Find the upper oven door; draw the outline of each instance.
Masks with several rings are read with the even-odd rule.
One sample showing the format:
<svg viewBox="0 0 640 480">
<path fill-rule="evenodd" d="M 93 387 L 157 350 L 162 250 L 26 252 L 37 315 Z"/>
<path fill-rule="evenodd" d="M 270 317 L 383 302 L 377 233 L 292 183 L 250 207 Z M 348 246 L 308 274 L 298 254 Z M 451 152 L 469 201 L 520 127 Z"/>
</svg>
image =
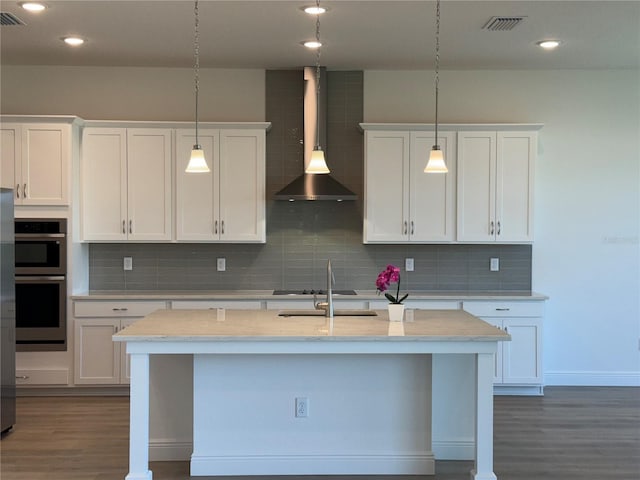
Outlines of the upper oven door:
<svg viewBox="0 0 640 480">
<path fill-rule="evenodd" d="M 51 234 L 22 234 L 16 233 L 15 238 L 15 275 L 66 275 L 66 239 L 65 234 L 61 233 Z"/>
</svg>

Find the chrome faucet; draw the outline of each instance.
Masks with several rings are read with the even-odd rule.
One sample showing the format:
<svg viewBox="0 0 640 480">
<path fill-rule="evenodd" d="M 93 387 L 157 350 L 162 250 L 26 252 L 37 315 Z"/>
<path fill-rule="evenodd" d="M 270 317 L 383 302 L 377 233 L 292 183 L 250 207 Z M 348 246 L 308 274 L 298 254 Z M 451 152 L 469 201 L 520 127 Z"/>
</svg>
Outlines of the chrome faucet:
<svg viewBox="0 0 640 480">
<path fill-rule="evenodd" d="M 315 309 L 321 310 L 325 310 L 325 316 L 330 318 L 334 318 L 334 310 L 332 294 L 332 289 L 335 279 L 332 271 L 331 262 L 328 258 L 327 265 L 327 281 L 326 298 L 326 302 L 321 302 L 315 303 Z"/>
</svg>

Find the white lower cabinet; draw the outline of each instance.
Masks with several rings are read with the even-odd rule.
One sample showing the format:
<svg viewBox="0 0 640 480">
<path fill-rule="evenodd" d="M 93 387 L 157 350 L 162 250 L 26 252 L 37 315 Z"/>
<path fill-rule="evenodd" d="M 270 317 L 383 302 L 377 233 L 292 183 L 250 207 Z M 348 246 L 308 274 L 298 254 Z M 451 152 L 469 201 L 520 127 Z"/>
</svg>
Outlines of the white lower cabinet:
<svg viewBox="0 0 640 480">
<path fill-rule="evenodd" d="M 543 394 L 542 351 L 542 336 L 544 309 L 544 301 L 503 302 L 487 301 L 466 301 L 462 303 L 464 310 L 499 328 L 504 330 L 511 335 L 511 341 L 499 342 L 495 361 L 494 384 L 497 393 L 524 393 L 528 391 L 539 394 Z"/>
<path fill-rule="evenodd" d="M 74 383 L 78 385 L 113 385 L 129 383 L 129 362 L 125 344 L 113 342 L 112 336 L 120 330 L 130 325 L 141 318 L 156 310 L 166 308 L 166 301 L 75 301 L 74 303 L 75 328 L 74 351 Z"/>
</svg>

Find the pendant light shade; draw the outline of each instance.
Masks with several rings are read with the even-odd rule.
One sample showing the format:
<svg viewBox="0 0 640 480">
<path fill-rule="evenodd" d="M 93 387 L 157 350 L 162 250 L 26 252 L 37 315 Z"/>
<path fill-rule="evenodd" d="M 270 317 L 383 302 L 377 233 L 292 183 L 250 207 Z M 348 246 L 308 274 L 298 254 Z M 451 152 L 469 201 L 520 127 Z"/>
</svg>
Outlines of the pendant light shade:
<svg viewBox="0 0 640 480">
<path fill-rule="evenodd" d="M 195 94 L 195 143 L 192 149 L 189 161 L 187 166 L 185 172 L 190 173 L 206 173 L 210 171 L 205 158 L 204 152 L 198 141 L 198 105 L 199 83 L 199 19 L 198 0 L 196 0 L 194 10 L 195 22 L 194 45 L 194 72 Z"/>
<path fill-rule="evenodd" d="M 448 170 L 444 161 L 444 156 L 442 151 L 438 145 L 434 145 L 430 152 L 429 159 L 427 165 L 424 170 L 425 173 L 447 173 Z"/>
<path fill-rule="evenodd" d="M 188 173 L 206 173 L 210 171 L 205 159 L 204 151 L 202 150 L 201 146 L 196 144 L 191 151 L 190 159 L 187 167 L 185 171 Z"/>
<path fill-rule="evenodd" d="M 318 148 L 314 148 L 308 165 L 306 169 L 305 168 L 305 173 L 310 174 L 326 174 L 331 173 L 327 165 L 325 160 L 324 151 Z"/>
<path fill-rule="evenodd" d="M 438 105 L 439 83 L 439 51 L 440 21 L 440 0 L 437 0 L 436 5 L 436 47 L 435 84 L 435 143 L 430 152 L 429 159 L 424 170 L 425 173 L 447 173 L 448 171 L 444 159 L 443 153 L 438 143 Z"/>
</svg>

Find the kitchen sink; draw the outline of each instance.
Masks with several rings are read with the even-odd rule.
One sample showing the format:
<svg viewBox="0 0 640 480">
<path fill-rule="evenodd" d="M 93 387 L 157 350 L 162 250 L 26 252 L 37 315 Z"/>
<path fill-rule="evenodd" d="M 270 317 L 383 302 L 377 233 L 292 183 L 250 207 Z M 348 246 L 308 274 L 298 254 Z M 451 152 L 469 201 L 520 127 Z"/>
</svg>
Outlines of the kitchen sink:
<svg viewBox="0 0 640 480">
<path fill-rule="evenodd" d="M 311 316 L 324 317 L 326 313 L 322 310 L 302 310 L 282 310 L 278 312 L 278 316 L 290 317 L 295 316 Z M 334 309 L 334 316 L 377 316 L 376 312 L 372 310 L 352 309 Z"/>
</svg>

